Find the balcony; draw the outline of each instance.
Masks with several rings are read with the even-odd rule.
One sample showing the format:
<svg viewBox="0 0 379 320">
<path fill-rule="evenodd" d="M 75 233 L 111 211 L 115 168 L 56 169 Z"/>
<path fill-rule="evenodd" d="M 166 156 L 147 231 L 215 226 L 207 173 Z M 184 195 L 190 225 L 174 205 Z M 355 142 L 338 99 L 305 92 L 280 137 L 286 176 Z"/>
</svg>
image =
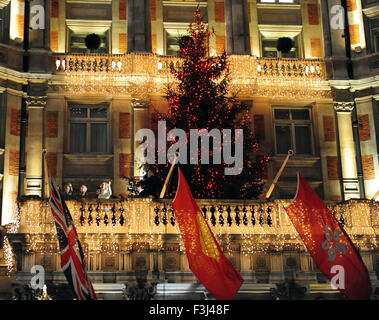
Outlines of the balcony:
<svg viewBox="0 0 379 320">
<path fill-rule="evenodd" d="M 62 91 L 72 93 L 126 95 L 130 95 L 143 98 L 153 94 L 161 95 L 165 93 L 166 85 L 175 81 L 170 72 L 170 64 L 180 67 L 181 59 L 175 56 L 163 56 L 152 54 L 137 54 L 133 53 L 124 55 L 99 55 L 55 54 L 55 78 L 51 81 L 61 86 Z M 330 93 L 327 82 L 325 61 L 317 59 L 288 59 L 258 58 L 253 56 L 233 55 L 229 58 L 230 82 L 230 90 L 240 95 L 294 98 L 294 97 L 315 98 L 329 97 Z"/>
<path fill-rule="evenodd" d="M 116 253 L 120 250 L 139 250 L 147 247 L 152 250 L 164 250 L 166 243 L 176 239 L 181 243 L 181 252 L 183 248 L 180 237 L 180 233 L 171 204 L 171 200 L 138 199 L 95 201 L 80 202 L 75 200 L 66 201 L 81 239 L 88 250 L 111 252 Z M 277 200 L 269 202 L 234 200 L 198 200 L 199 207 L 215 235 L 221 242 L 226 251 L 231 250 L 230 245 L 236 242 L 240 244 L 241 253 L 247 254 L 257 251 L 278 251 L 290 248 L 305 249 L 297 233 L 285 212 L 284 206 L 289 204 L 290 200 Z M 57 252 L 56 230 L 54 221 L 47 201 L 29 200 L 19 205 L 17 212 L 16 223 L 7 226 L 8 233 L 24 234 L 26 238 L 24 245 L 27 251 L 35 251 L 46 250 L 52 252 Z M 379 202 L 367 200 L 350 200 L 342 204 L 328 204 L 329 209 L 345 228 L 358 248 L 370 251 L 374 250 L 378 244 L 379 228 Z"/>
</svg>

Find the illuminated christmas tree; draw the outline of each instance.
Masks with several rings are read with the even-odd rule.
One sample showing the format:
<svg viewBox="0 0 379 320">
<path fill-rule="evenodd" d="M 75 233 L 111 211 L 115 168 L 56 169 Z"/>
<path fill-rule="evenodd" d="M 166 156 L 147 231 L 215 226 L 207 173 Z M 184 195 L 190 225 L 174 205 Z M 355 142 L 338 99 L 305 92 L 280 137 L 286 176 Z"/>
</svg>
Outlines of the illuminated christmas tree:
<svg viewBox="0 0 379 320">
<path fill-rule="evenodd" d="M 210 139 L 209 164 L 201 164 L 200 140 L 198 154 L 199 164 L 191 164 L 190 151 L 188 142 L 187 164 L 180 164 L 181 169 L 190 185 L 192 192 L 196 198 L 243 198 L 248 199 L 255 198 L 262 192 L 262 178 L 269 156 L 264 156 L 258 161 L 251 161 L 253 153 L 258 149 L 258 142 L 250 128 L 251 122 L 247 107 L 241 103 L 232 95 L 228 93 L 227 86 L 229 82 L 227 56 L 225 52 L 220 56 L 214 57 L 209 57 L 208 46 L 209 39 L 212 35 L 197 9 L 194 15 L 194 21 L 189 28 L 189 35 L 180 38 L 178 55 L 183 59 L 180 66 L 171 65 L 171 71 L 177 81 L 167 88 L 167 99 L 169 103 L 169 114 L 159 114 L 155 120 L 166 121 L 168 131 L 175 128 L 183 129 L 187 134 L 188 141 L 190 141 L 190 129 L 219 129 L 221 133 L 225 129 L 230 129 L 233 134 L 236 129 L 243 129 L 243 168 L 241 173 L 237 175 L 225 175 L 224 168 L 233 165 L 226 165 L 223 158 L 221 164 L 214 164 L 213 145 L 214 141 Z M 155 165 L 154 170 L 163 182 L 168 172 L 170 164 L 164 165 Z M 232 134 L 231 138 L 232 154 L 235 153 L 236 148 L 235 144 L 238 139 Z M 177 183 L 172 182 L 167 194 L 173 195 Z M 174 175 L 170 181 L 177 181 Z M 225 143 L 224 139 L 220 147 L 223 148 Z"/>
</svg>

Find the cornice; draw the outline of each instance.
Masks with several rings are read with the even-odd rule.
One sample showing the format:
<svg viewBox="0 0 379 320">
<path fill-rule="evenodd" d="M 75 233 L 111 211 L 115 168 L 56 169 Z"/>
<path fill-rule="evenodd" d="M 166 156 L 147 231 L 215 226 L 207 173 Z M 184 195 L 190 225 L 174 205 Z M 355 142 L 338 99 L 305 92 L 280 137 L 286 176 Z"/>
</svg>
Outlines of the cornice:
<svg viewBox="0 0 379 320">
<path fill-rule="evenodd" d="M 1 9 L 8 5 L 10 1 L 11 0 L 0 0 L 0 9 Z"/>
<path fill-rule="evenodd" d="M 365 15 L 370 18 L 371 18 L 375 17 L 379 15 L 379 3 L 378 5 L 372 6 L 369 7 L 362 10 Z"/>
<path fill-rule="evenodd" d="M 329 85 L 336 88 L 341 89 L 345 89 L 352 88 L 355 90 L 361 90 L 374 87 L 379 87 L 379 74 L 378 76 L 374 76 L 366 78 L 361 79 L 333 80 L 329 80 Z"/>
<path fill-rule="evenodd" d="M 44 82 L 50 79 L 52 75 L 53 74 L 41 73 L 36 73 L 22 72 L 18 71 L 8 68 L 0 66 L 0 78 L 10 80 L 17 83 L 26 84 L 30 81 L 35 82 Z"/>
</svg>

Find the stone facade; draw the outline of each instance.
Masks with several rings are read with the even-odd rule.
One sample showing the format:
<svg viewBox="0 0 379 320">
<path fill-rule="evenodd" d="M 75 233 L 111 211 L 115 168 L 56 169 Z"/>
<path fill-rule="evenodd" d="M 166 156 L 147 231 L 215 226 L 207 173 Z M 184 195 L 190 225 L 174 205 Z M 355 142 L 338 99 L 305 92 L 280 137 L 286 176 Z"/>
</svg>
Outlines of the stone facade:
<svg viewBox="0 0 379 320">
<path fill-rule="evenodd" d="M 345 30 L 331 26 L 332 7 L 341 4 L 340 0 L 302 0 L 283 3 L 279 0 L 272 3 L 256 0 L 214 0 L 206 1 L 118 0 L 92 1 L 84 5 L 80 1 L 50 0 L 36 0 L 32 4 L 44 7 L 45 29 L 29 29 L 28 60 L 24 59 L 24 1 L 0 1 L 0 209 L 1 225 L 10 225 L 16 219 L 15 200 L 44 196 L 45 178 L 42 151 L 47 150 L 47 163 L 59 186 L 71 182 L 76 190 L 83 182 L 93 191 L 105 179 L 112 181 L 112 191 L 115 196 L 125 195 L 128 185 L 127 177 L 140 175 L 139 164 L 133 155 L 138 145 L 133 138 L 139 129 L 153 126 L 151 119 L 154 114 L 167 111 L 164 87 L 170 79 L 168 64 L 176 61 L 177 38 L 185 33 L 197 5 L 209 27 L 215 34 L 209 40 L 209 55 L 228 53 L 232 78 L 231 89 L 250 109 L 253 130 L 261 141 L 256 157 L 272 153 L 265 181 L 264 191 L 268 190 L 285 157 L 285 153 L 280 153 L 280 130 L 290 130 L 291 145 L 295 150 L 274 190 L 272 198 L 291 198 L 296 192 L 296 172 L 300 171 L 324 200 L 334 202 L 352 199 L 371 199 L 378 191 L 379 180 L 378 143 L 379 126 L 378 45 L 379 8 L 373 0 L 348 1 L 347 9 L 350 26 Z M 91 272 L 99 289 L 106 282 L 131 281 L 135 271 L 146 272 L 147 281 L 158 282 L 156 295 L 162 298 L 162 284 L 175 282 L 167 292 L 173 296 L 186 295 L 186 284 L 196 281 L 187 266 L 176 235 L 166 232 L 166 245 L 159 253 L 148 247 L 136 250 L 128 248 L 116 255 L 94 254 L 88 258 Z M 307 292 L 322 290 L 333 296 L 328 288 L 316 289 L 325 282 L 305 250 L 289 248 L 278 252 L 269 251 L 247 255 L 241 254 L 241 241 L 232 242 L 228 257 L 249 281 L 244 293 L 261 292 L 257 296 L 269 298 L 271 289 L 279 290 L 275 285 L 292 279 L 308 287 Z M 29 268 L 38 262 L 50 268 L 52 280 L 63 281 L 56 252 L 46 255 L 25 252 L 22 243 L 29 233 L 20 231 L 14 238 L 21 253 L 16 259 L 19 280 L 27 281 Z M 85 125 L 88 133 L 100 123 L 106 136 L 102 152 L 92 152 L 93 142 L 88 134 L 80 152 L 75 149 L 74 126 Z M 98 33 L 103 41 L 98 53 L 89 53 L 83 45 L 84 37 L 91 33 Z M 291 37 L 295 44 L 288 57 L 277 51 L 275 41 L 281 37 Z M 374 249 L 365 252 L 363 257 L 373 276 L 378 270 L 377 253 Z M 301 135 L 295 132 L 301 128 L 308 128 L 307 152 L 301 153 Z M 99 120 L 91 117 L 91 110 L 105 110 L 107 115 Z M 295 119 L 298 110 L 308 113 L 305 119 Z M 82 107 L 87 109 L 86 121 L 78 116 Z M 288 111 L 288 119 L 279 118 L 280 109 Z M 122 243 L 127 235 L 121 233 L 117 239 Z M 4 270 L 4 258 L 0 258 L 0 270 Z M 122 287 L 115 287 L 119 295 Z M 195 296 L 204 296 L 201 290 Z"/>
</svg>

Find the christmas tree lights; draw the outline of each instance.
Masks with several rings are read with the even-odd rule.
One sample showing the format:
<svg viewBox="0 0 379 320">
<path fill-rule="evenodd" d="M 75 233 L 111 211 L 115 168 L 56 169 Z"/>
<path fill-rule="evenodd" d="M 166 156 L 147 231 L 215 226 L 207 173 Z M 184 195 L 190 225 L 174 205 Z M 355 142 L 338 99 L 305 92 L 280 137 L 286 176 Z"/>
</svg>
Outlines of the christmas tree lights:
<svg viewBox="0 0 379 320">
<path fill-rule="evenodd" d="M 189 26 L 189 36 L 182 37 L 179 42 L 180 47 L 178 55 L 182 60 L 181 65 L 171 63 L 170 68 L 176 81 L 167 87 L 167 98 L 169 105 L 169 110 L 168 114 L 159 113 L 154 120 L 158 121 L 162 120 L 166 121 L 168 130 L 179 128 L 186 132 L 188 142 L 191 129 L 205 129 L 209 132 L 213 129 L 218 129 L 222 134 L 225 129 L 230 129 L 233 133 L 237 129 L 243 129 L 243 165 L 242 172 L 238 175 L 224 175 L 224 168 L 229 166 L 224 161 L 220 164 L 212 160 L 214 155 L 211 150 L 208 164 L 203 164 L 201 160 L 202 155 L 199 147 L 197 156 L 198 162 L 194 160 L 194 156 L 188 151 L 187 164 L 181 165 L 182 170 L 187 179 L 196 198 L 240 198 L 249 199 L 256 198 L 262 191 L 262 184 L 263 175 L 270 156 L 263 156 L 261 161 L 252 162 L 252 154 L 258 150 L 258 141 L 254 136 L 250 128 L 251 122 L 248 108 L 228 92 L 229 77 L 228 58 L 225 52 L 220 56 L 210 57 L 208 51 L 208 42 L 212 34 L 201 17 L 199 10 L 195 11 L 193 23 Z M 163 182 L 167 174 L 169 165 L 155 165 L 154 169 Z M 223 139 L 221 150 L 227 142 L 236 147 L 233 151 L 237 149 L 236 144 L 241 143 L 233 134 L 228 142 Z M 173 194 L 176 185 L 172 184 L 168 194 Z M 158 148 L 157 152 L 163 152 L 162 148 Z"/>
</svg>

